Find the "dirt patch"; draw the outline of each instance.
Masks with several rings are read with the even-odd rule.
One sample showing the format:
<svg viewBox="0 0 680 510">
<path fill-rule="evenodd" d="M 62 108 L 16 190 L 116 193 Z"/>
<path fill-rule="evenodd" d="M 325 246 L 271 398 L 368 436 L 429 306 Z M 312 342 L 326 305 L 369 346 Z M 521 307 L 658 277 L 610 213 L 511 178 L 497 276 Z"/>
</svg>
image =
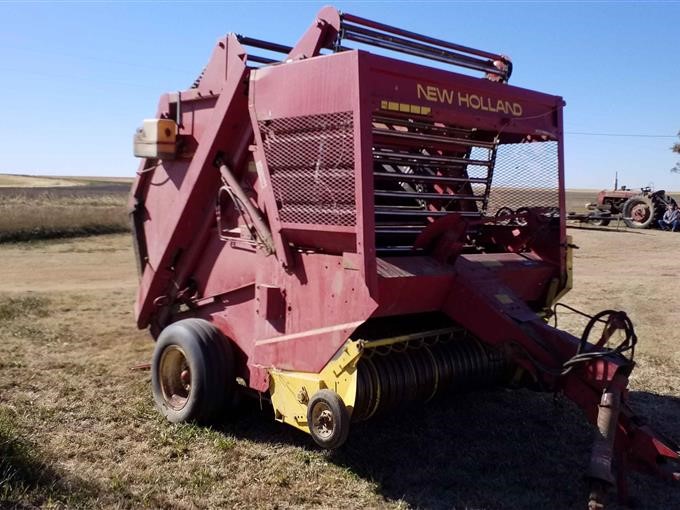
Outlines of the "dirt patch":
<svg viewBox="0 0 680 510">
<path fill-rule="evenodd" d="M 677 326 L 680 322 L 680 280 L 678 273 L 680 250 L 680 233 L 651 230 L 617 229 L 613 228 L 601 229 L 583 227 L 567 229 L 579 249 L 575 251 L 574 290 L 564 298 L 564 302 L 586 310 L 597 311 L 608 308 L 625 310 L 636 325 L 642 352 L 680 361 L 680 330 Z M 581 321 L 565 313 L 563 325 L 578 329 Z"/>
<path fill-rule="evenodd" d="M 132 242 L 130 236 L 108 235 L 69 240 L 53 241 L 39 241 L 1 245 L 2 260 L 4 276 L 0 280 L 0 292 L 15 293 L 33 292 L 38 293 L 100 289 L 119 289 L 132 292 L 137 283 L 135 263 L 131 248 Z"/>
</svg>

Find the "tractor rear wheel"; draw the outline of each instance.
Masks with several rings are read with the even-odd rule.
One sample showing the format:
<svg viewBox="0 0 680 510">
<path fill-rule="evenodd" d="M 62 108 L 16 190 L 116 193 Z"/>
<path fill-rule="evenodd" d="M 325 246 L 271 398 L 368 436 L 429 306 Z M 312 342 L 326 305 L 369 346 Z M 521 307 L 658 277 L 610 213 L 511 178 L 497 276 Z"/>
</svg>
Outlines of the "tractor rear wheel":
<svg viewBox="0 0 680 510">
<path fill-rule="evenodd" d="M 657 203 L 649 197 L 643 196 L 636 196 L 628 199 L 623 206 L 623 214 L 626 227 L 641 229 L 651 228 L 655 223 L 663 212 Z"/>
<path fill-rule="evenodd" d="M 172 423 L 186 422 L 210 423 L 219 418 L 233 400 L 235 383 L 233 353 L 228 341 L 214 325 L 202 319 L 185 319 L 172 324 L 165 328 L 158 337 L 151 364 L 152 390 L 156 404 L 161 413 Z"/>
<path fill-rule="evenodd" d="M 313 395 L 308 404 L 307 415 L 307 423 L 312 437 L 317 444 L 322 447 L 328 449 L 335 449 L 343 445 L 348 437 L 350 425 L 350 416 L 344 403 L 338 394 L 332 390 L 322 389 Z"/>
</svg>

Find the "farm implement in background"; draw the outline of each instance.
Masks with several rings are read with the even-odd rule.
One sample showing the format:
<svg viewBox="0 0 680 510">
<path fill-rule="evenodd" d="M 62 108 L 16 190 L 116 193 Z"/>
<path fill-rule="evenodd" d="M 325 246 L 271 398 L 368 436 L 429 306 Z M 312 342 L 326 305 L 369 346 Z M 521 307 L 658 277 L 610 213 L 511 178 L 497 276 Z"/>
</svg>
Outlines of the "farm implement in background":
<svg viewBox="0 0 680 510">
<path fill-rule="evenodd" d="M 597 194 L 596 202 L 586 204 L 586 209 L 591 212 L 585 213 L 568 212 L 567 220 L 574 220 L 599 226 L 608 226 L 612 220 L 618 221 L 623 220 L 626 226 L 630 228 L 642 229 L 655 228 L 667 209 L 672 205 L 678 206 L 676 200 L 669 195 L 663 190 L 653 190 L 651 186 L 643 187 L 638 191 L 623 186 L 619 188 L 617 174 L 613 190 L 602 190 Z"/>
<path fill-rule="evenodd" d="M 603 190 L 598 194 L 596 203 L 586 205 L 592 212 L 592 223 L 605 226 L 613 219 L 620 217 L 628 227 L 640 229 L 655 228 L 671 203 L 677 205 L 676 200 L 666 194 L 665 190 L 659 190 L 653 191 L 651 187 L 644 187 L 637 191 L 624 187 L 619 188 L 615 186 L 614 190 Z"/>
<path fill-rule="evenodd" d="M 237 392 L 271 399 L 275 419 L 309 433 L 320 447 L 339 448 L 347 439 L 352 423 L 452 390 L 504 384 L 562 393 L 579 405 L 597 429 L 588 475 L 592 483 L 591 506 L 600 506 L 605 488 L 618 482 L 619 494 L 625 493 L 625 470 L 632 468 L 677 480 L 678 446 L 654 433 L 627 405 L 627 388 L 637 336 L 624 312 L 608 310 L 594 315 L 580 338 L 546 324 L 553 305 L 571 286 L 571 246 L 566 229 L 561 98 L 508 85 L 512 69 L 509 58 L 410 32 L 328 8 L 322 9 L 300 41 L 292 47 L 234 34 L 219 39 L 207 66 L 189 90 L 162 95 L 156 118 L 147 120 L 135 136 L 135 154 L 143 158 L 131 196 L 131 211 L 141 280 L 135 310 L 138 327 L 149 328 L 157 343 L 151 365 L 153 391 L 159 409 L 171 422 L 216 420 L 230 409 Z M 439 69 L 354 48 L 352 44 L 439 63 Z M 479 77 L 451 72 L 450 65 L 481 73 Z"/>
</svg>

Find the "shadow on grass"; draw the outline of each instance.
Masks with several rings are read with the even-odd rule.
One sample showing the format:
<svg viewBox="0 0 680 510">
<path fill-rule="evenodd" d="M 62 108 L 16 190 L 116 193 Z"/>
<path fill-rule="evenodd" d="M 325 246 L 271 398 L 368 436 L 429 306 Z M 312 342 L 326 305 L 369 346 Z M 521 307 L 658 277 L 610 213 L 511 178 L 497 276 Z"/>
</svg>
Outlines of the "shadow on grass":
<svg viewBox="0 0 680 510">
<path fill-rule="evenodd" d="M 89 508 L 113 506 L 120 508 L 136 508 L 151 505 L 158 507 L 163 506 L 163 501 L 143 501 L 123 488 L 117 486 L 113 494 L 109 489 L 65 473 L 42 457 L 38 448 L 19 435 L 11 413 L 0 408 L 0 508 L 29 509 L 45 506 L 53 508 Z"/>
<path fill-rule="evenodd" d="M 410 507 L 439 509 L 450 508 L 519 509 L 541 507 L 560 509 L 586 508 L 587 486 L 582 475 L 589 461 L 593 430 L 581 412 L 568 401 L 555 406 L 552 396 L 525 391 L 495 390 L 442 398 L 427 405 L 394 412 L 364 423 L 354 424 L 348 442 L 340 449 L 326 454 L 328 460 L 355 475 L 376 484 L 381 495 L 390 500 L 406 502 Z M 290 444 L 310 450 L 316 449 L 310 438 L 292 428 L 272 422 L 268 412 L 261 412 L 254 406 L 247 406 L 245 412 L 224 429 L 235 436 L 263 442 Z M 667 483 L 650 477 L 631 473 L 629 480 L 634 509 L 680 508 L 680 492 Z M 648 413 L 652 422 L 661 419 L 666 429 L 672 428 L 680 415 L 678 399 L 634 391 L 631 396 L 634 405 L 640 402 L 640 414 Z M 614 501 L 608 508 L 619 508 Z"/>
<path fill-rule="evenodd" d="M 68 479 L 52 467 L 36 453 L 36 449 L 26 441 L 19 437 L 8 413 L 3 413 L 0 417 L 0 506 L 10 508 L 33 508 L 49 502 L 58 502 L 70 507 L 82 507 L 86 501 L 91 500 L 96 493 L 96 489 L 79 479 Z"/>
<path fill-rule="evenodd" d="M 623 234 L 630 234 L 643 235 L 649 230 L 657 230 L 655 229 L 633 229 L 629 228 L 624 225 L 618 228 L 614 225 L 609 227 L 601 226 L 588 225 L 572 224 L 567 224 L 567 228 L 574 229 L 582 230 L 603 232 Z"/>
</svg>

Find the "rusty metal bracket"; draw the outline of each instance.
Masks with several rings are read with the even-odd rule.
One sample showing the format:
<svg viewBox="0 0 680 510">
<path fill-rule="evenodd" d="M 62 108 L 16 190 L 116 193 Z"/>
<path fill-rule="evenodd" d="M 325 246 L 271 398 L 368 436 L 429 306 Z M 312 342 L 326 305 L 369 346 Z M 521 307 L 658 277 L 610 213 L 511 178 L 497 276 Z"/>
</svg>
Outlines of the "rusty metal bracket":
<svg viewBox="0 0 680 510">
<path fill-rule="evenodd" d="M 267 254 L 275 254 L 275 248 L 273 238 L 270 230 L 265 222 L 259 209 L 254 206 L 237 180 L 227 165 L 222 162 L 218 161 L 220 174 L 224 184 L 235 198 L 245 210 L 250 219 L 259 239 Z"/>
</svg>

